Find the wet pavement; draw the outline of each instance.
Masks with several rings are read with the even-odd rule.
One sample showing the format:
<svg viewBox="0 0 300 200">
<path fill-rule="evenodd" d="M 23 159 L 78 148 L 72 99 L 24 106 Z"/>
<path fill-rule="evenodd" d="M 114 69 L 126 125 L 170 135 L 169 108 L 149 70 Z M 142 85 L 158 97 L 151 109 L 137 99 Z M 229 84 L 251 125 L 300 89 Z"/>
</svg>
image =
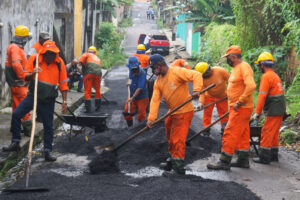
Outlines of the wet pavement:
<svg viewBox="0 0 300 200">
<path fill-rule="evenodd" d="M 122 114 L 127 95 L 126 83 L 129 72 L 125 66 L 115 67 L 105 78 L 105 86 L 111 89 L 104 95 L 110 102 L 103 104 L 100 113 L 109 113 L 107 121 L 108 130 L 96 134 L 90 129 L 85 129 L 82 134 L 77 135 L 70 140 L 63 130 L 69 127 L 64 124 L 58 131 L 54 143 L 54 153 L 59 159 L 53 163 L 47 163 L 39 156 L 34 156 L 30 186 L 46 187 L 51 191 L 44 193 L 0 194 L 0 199 L 10 200 L 47 199 L 77 200 L 82 199 L 179 199 L 226 199 L 230 200 L 259 199 L 258 195 L 264 199 L 282 199 L 282 197 L 291 197 L 285 199 L 297 199 L 297 188 L 295 183 L 290 183 L 292 179 L 281 179 L 279 185 L 274 185 L 276 176 L 271 179 L 267 174 L 282 172 L 282 162 L 279 163 L 278 167 L 270 166 L 263 167 L 255 165 L 249 170 L 240 169 L 234 169 L 229 172 L 214 172 L 206 169 L 206 165 L 209 160 L 216 160 L 219 156 L 220 143 L 219 124 L 212 128 L 212 133 L 210 137 L 198 136 L 187 149 L 185 163 L 187 170 L 187 176 L 162 177 L 163 171 L 158 168 L 159 163 L 163 161 L 168 157 L 167 150 L 167 143 L 163 123 L 159 123 L 155 128 L 143 133 L 135 139 L 124 146 L 118 151 L 116 157 L 118 170 L 101 171 L 95 175 L 90 174 L 88 165 L 98 157 L 94 147 L 99 145 L 118 144 L 128 137 L 144 127 L 144 124 L 139 124 L 134 120 L 135 128 L 128 129 Z M 133 9 L 134 17 L 134 28 L 129 28 L 125 45 L 127 54 L 133 53 L 136 46 L 139 33 L 150 31 L 158 31 L 154 21 L 147 21 L 144 11 L 147 7 L 145 3 L 136 2 Z M 189 131 L 189 136 L 201 130 L 202 113 L 198 111 L 195 115 Z M 270 187 L 275 186 L 276 190 L 280 184 L 289 194 L 280 193 L 276 195 L 276 191 Z M 25 187 L 23 176 L 12 187 Z M 161 115 L 167 112 L 167 106 L 162 101 L 159 113 Z M 75 113 L 80 115 L 83 111 L 82 104 Z M 286 174 L 277 175 L 281 177 L 291 173 L 288 165 Z M 261 176 L 266 176 L 266 181 L 262 180 Z M 214 118 L 218 116 L 215 111 Z M 295 170 L 296 176 L 299 171 Z M 260 184 L 255 186 L 256 181 Z M 285 180 L 287 184 L 283 185 Z M 108 168 L 101 165 L 100 167 Z"/>
</svg>

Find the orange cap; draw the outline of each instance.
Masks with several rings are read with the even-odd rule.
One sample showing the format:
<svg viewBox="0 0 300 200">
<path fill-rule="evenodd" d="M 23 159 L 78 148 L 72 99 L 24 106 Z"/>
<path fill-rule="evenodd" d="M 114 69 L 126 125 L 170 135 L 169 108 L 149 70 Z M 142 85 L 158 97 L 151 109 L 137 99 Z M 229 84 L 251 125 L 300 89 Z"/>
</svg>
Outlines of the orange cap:
<svg viewBox="0 0 300 200">
<path fill-rule="evenodd" d="M 42 54 L 46 53 L 47 51 L 51 51 L 55 53 L 59 53 L 60 51 L 58 47 L 56 45 L 54 41 L 51 41 L 49 40 L 45 42 L 44 43 L 42 47 L 42 48 L 39 53 Z"/>
<path fill-rule="evenodd" d="M 222 56 L 223 57 L 221 58 L 226 57 L 231 54 L 241 54 L 241 50 L 239 46 L 235 45 L 230 46 L 227 50 L 226 53 L 226 54 Z"/>
</svg>

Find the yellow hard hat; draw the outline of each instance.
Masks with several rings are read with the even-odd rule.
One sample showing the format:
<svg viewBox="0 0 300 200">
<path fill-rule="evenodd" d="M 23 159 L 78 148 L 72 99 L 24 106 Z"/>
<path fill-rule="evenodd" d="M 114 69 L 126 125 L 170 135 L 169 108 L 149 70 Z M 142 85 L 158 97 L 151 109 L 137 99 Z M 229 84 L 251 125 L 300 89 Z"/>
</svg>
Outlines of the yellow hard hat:
<svg viewBox="0 0 300 200">
<path fill-rule="evenodd" d="M 202 62 L 198 63 L 195 67 L 195 70 L 201 73 L 202 74 L 204 74 L 208 68 L 208 63 L 204 62 Z"/>
<path fill-rule="evenodd" d="M 95 46 L 90 46 L 88 49 L 89 54 L 90 53 L 94 53 L 97 54 L 97 50 Z"/>
<path fill-rule="evenodd" d="M 29 30 L 26 26 L 22 25 L 18 25 L 20 26 L 17 26 L 15 30 L 14 35 L 20 37 L 29 37 Z"/>
<path fill-rule="evenodd" d="M 140 44 L 137 46 L 137 50 L 146 50 L 145 45 L 144 44 Z"/>
<path fill-rule="evenodd" d="M 270 61 L 274 62 L 274 59 L 271 53 L 267 52 L 264 52 L 260 54 L 257 61 L 254 62 L 257 63 L 264 61 Z"/>
</svg>

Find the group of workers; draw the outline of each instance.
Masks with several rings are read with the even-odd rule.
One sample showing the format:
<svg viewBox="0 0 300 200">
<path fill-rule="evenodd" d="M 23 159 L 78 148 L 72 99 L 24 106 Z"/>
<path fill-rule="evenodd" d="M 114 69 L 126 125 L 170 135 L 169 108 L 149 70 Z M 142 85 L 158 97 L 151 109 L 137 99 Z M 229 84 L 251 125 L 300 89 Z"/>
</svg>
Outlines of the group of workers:
<svg viewBox="0 0 300 200">
<path fill-rule="evenodd" d="M 221 121 L 222 143 L 221 155 L 218 162 L 208 164 L 206 168 L 216 170 L 228 170 L 233 167 L 249 168 L 250 129 L 249 124 L 251 120 L 258 120 L 263 110 L 266 118 L 261 134 L 259 157 L 253 158 L 253 162 L 268 164 L 273 161 L 278 161 L 278 134 L 285 110 L 285 104 L 284 93 L 281 80 L 277 74 L 273 71 L 274 59 L 270 53 L 264 52 L 260 55 L 256 63 L 263 75 L 260 84 L 257 106 L 253 115 L 253 93 L 256 87 L 253 77 L 253 72 L 249 64 L 242 60 L 240 47 L 232 46 L 228 48 L 225 55 L 228 65 L 233 68 L 231 75 L 222 67 L 213 67 L 205 62 L 198 63 L 193 71 L 185 60 L 177 56 L 169 67 L 164 58 L 158 54 L 148 56 L 144 45 L 140 43 L 135 54 L 129 58 L 127 66 L 129 70 L 129 80 L 127 84 L 129 91 L 124 110 L 124 117 L 129 127 L 133 125 L 133 116 L 136 108 L 138 112 L 137 121 L 146 123 L 147 127 L 152 128 L 157 117 L 160 104 L 163 98 L 170 111 L 191 98 L 199 100 L 197 110 L 203 110 L 203 126 L 208 127 L 211 123 L 212 113 L 215 101 L 219 117 L 224 116 L 229 110 L 229 116 L 223 117 Z M 60 51 L 55 42 L 51 41 L 48 33 L 42 32 L 38 42 L 32 46 L 32 54 L 27 57 L 24 51 L 24 47 L 31 37 L 27 26 L 16 26 L 13 39 L 7 49 L 7 57 L 5 65 L 5 73 L 7 82 L 10 87 L 13 98 L 13 111 L 11 123 L 12 141 L 8 147 L 4 147 L 3 151 L 18 151 L 20 147 L 22 125 L 27 136 L 31 127 L 29 112 L 33 109 L 34 99 L 34 84 L 36 75 L 38 72 L 37 103 L 37 112 L 41 115 L 44 128 L 44 155 L 46 161 L 56 161 L 55 157 L 51 154 L 53 138 L 53 117 L 56 97 L 58 97 L 58 88 L 62 94 L 62 112 L 65 113 L 67 108 L 67 93 L 69 89 L 66 68 L 63 61 L 59 56 Z M 168 149 L 170 156 L 160 167 L 167 173 L 185 174 L 184 163 L 186 143 L 189 127 L 192 121 L 195 107 L 190 100 L 188 103 L 167 117 L 165 121 L 166 137 L 169 145 Z M 81 65 L 80 72 L 83 76 L 85 103 L 86 112 L 91 112 L 91 89 L 95 88 L 95 110 L 99 112 L 101 104 L 101 94 L 100 90 L 101 76 L 101 62 L 98 56 L 96 47 L 92 46 L 79 59 L 72 62 L 73 66 Z M 153 87 L 153 93 L 148 91 L 147 68 L 157 77 Z M 201 90 L 212 84 L 216 84 L 213 88 L 200 95 Z M 193 82 L 193 94 L 189 94 L 188 82 Z M 234 153 L 238 154 L 236 162 L 231 162 Z M 149 114 L 146 118 L 146 111 L 150 100 Z M 209 128 L 206 133 L 209 134 Z"/>
<path fill-rule="evenodd" d="M 61 92 L 62 96 L 62 113 L 65 113 L 67 109 L 67 91 L 69 90 L 67 72 L 64 61 L 59 56 L 60 51 L 55 42 L 50 40 L 50 35 L 46 32 L 39 33 L 39 41 L 33 45 L 26 57 L 24 46 L 31 39 L 29 29 L 25 26 L 21 25 L 16 27 L 13 38 L 7 49 L 5 68 L 6 81 L 10 87 L 13 101 L 13 110 L 11 122 L 11 126 L 12 140 L 10 146 L 3 147 L 3 151 L 19 151 L 21 138 L 21 126 L 23 126 L 24 135 L 29 136 L 32 127 L 30 112 L 33 108 L 34 102 L 34 91 L 37 90 L 37 112 L 41 117 L 44 129 L 44 157 L 46 161 L 55 161 L 56 159 L 52 154 L 52 147 L 54 130 L 53 125 L 53 117 L 55 105 L 55 100 L 58 95 L 58 88 Z M 82 66 L 80 72 L 83 76 L 83 82 L 85 90 L 85 106 L 87 112 L 91 112 L 91 91 L 93 87 L 96 91 L 95 96 L 95 110 L 99 111 L 101 103 L 100 83 L 101 81 L 101 64 L 100 59 L 96 56 L 97 52 L 96 47 L 92 46 L 88 49 L 88 52 L 83 54 L 78 61 L 74 60 L 71 65 L 75 66 L 79 63 Z M 36 74 L 38 74 L 38 80 L 37 88 L 35 88 Z M 71 69 L 69 72 L 74 72 Z"/>
<path fill-rule="evenodd" d="M 227 60 L 228 65 L 233 68 L 230 75 L 224 68 L 211 66 L 205 62 L 200 62 L 195 66 L 195 70 L 191 70 L 191 68 L 186 61 L 180 58 L 176 57 L 173 63 L 169 66 L 163 57 L 159 54 L 155 54 L 151 56 L 136 54 L 129 58 L 129 62 L 127 66 L 129 68 L 130 90 L 130 96 L 127 100 L 124 113 L 133 113 L 136 106 L 138 111 L 138 121 L 142 121 L 146 120 L 146 112 L 148 99 L 150 99 L 149 113 L 146 124 L 151 129 L 157 117 L 160 103 L 163 99 L 170 110 L 174 109 L 190 98 L 196 99 L 199 98 L 199 102 L 196 109 L 200 110 L 204 109 L 202 122 L 204 127 L 209 127 L 211 123 L 212 113 L 215 101 L 218 114 L 221 119 L 221 126 L 222 142 L 221 155 L 218 162 L 208 164 L 206 168 L 214 170 L 228 170 L 232 167 L 249 168 L 250 128 L 250 122 L 254 120 L 258 120 L 263 110 L 266 117 L 264 125 L 261 131 L 261 141 L 258 157 L 253 158 L 253 162 L 268 164 L 273 161 L 278 161 L 278 143 L 279 131 L 285 110 L 285 106 L 284 93 L 281 80 L 277 74 L 273 71 L 274 59 L 270 53 L 264 52 L 260 55 L 256 63 L 263 75 L 261 79 L 257 104 L 254 115 L 252 115 L 254 105 L 253 96 L 256 86 L 253 76 L 253 71 L 249 64 L 242 60 L 241 51 L 240 47 L 234 45 L 228 48 L 224 56 Z M 188 132 L 194 113 L 194 107 L 191 101 L 167 117 L 165 121 L 165 127 L 166 137 L 169 145 L 168 149 L 170 156 L 160 167 L 165 170 L 165 173 L 178 174 L 185 174 L 184 163 L 186 143 Z M 153 74 L 157 76 L 153 89 L 152 98 L 148 98 L 146 72 L 148 68 L 152 69 Z M 212 84 L 216 84 L 213 88 L 200 95 L 200 91 Z M 127 121 L 128 126 L 132 126 L 132 115 L 124 116 Z M 190 95 L 188 86 L 188 82 L 193 82 L 193 93 Z M 237 153 L 237 161 L 231 162 L 233 153 Z M 132 104 L 131 110 L 128 111 L 128 101 Z M 149 66 L 141 63 L 146 63 L 148 59 Z M 205 133 L 209 135 L 209 128 Z M 142 48 L 139 44 L 138 51 Z M 225 115 L 229 111 L 229 116 Z"/>
</svg>

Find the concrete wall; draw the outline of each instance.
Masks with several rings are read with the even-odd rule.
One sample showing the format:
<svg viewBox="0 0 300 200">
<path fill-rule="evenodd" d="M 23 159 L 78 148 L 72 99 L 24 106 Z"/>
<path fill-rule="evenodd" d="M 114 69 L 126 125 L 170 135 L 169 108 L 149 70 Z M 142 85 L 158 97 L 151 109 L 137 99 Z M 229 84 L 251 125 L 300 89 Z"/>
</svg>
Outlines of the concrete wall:
<svg viewBox="0 0 300 200">
<path fill-rule="evenodd" d="M 32 33 L 33 37 L 31 41 L 25 46 L 26 53 L 32 45 L 38 40 L 38 34 L 40 30 L 47 31 L 52 33 L 53 27 L 54 12 L 55 8 L 53 0 L 0 0 L 0 23 L 3 23 L 3 28 L 0 27 L 0 63 L 1 67 L 0 74 L 0 106 L 6 105 L 10 98 L 10 91 L 7 84 L 5 83 L 4 68 L 6 53 L 6 49 L 9 44 L 13 34 L 14 30 L 17 25 L 26 25 Z"/>
</svg>

